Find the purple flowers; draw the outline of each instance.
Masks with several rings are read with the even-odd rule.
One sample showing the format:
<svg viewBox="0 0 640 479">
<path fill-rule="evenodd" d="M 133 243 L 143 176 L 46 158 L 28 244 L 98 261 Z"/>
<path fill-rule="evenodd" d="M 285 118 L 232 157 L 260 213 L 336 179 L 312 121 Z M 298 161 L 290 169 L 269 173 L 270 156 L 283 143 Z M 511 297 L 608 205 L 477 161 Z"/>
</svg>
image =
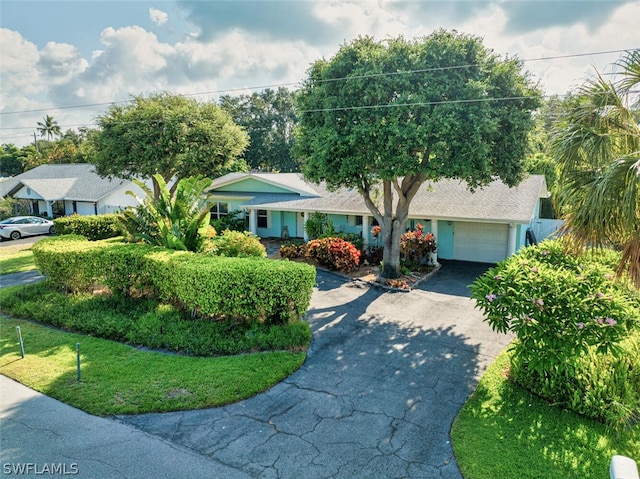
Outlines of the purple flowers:
<svg viewBox="0 0 640 479">
<path fill-rule="evenodd" d="M 550 254 L 551 253 L 547 250 L 544 250 L 539 253 L 543 256 L 546 256 Z"/>
<path fill-rule="evenodd" d="M 585 326 L 585 324 L 581 322 L 578 322 L 576 326 L 578 327 L 578 329 L 582 330 Z"/>
<path fill-rule="evenodd" d="M 499 281 L 503 280 L 501 279 L 503 278 L 499 275 L 495 275 L 494 278 L 494 280 Z"/>
<path fill-rule="evenodd" d="M 544 305 L 544 301 L 541 299 L 537 299 L 533 300 L 534 307 L 535 305 L 541 312 L 542 310 Z"/>
<path fill-rule="evenodd" d="M 613 325 L 617 324 L 617 321 L 612 318 L 609 317 L 605 319 L 605 323 L 610 326 L 615 326 Z"/>
<path fill-rule="evenodd" d="M 494 294 L 488 294 L 484 297 L 488 300 L 486 301 L 492 302 L 497 299 L 497 296 Z"/>
<path fill-rule="evenodd" d="M 596 295 L 597 298 L 599 299 L 604 298 L 605 294 L 601 292 L 597 292 Z"/>
</svg>

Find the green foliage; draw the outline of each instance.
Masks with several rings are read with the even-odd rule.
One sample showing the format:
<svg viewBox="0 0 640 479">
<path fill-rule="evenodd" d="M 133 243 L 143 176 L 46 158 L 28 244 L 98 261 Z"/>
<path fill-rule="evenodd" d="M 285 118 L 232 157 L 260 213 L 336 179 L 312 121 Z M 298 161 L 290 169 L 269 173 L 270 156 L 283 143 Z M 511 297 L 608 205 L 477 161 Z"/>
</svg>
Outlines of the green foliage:
<svg viewBox="0 0 640 479">
<path fill-rule="evenodd" d="M 75 215 L 65 217 L 61 217 L 54 220 L 55 228 L 58 235 L 67 235 L 72 234 L 84 236 L 89 240 L 93 241 L 122 236 L 123 232 L 121 223 L 117 214 L 107 214 L 103 215 L 89 215 L 85 216 Z"/>
<path fill-rule="evenodd" d="M 162 349 L 192 356 L 206 356 L 231 355 L 261 351 L 280 350 L 296 351 L 305 350 L 311 339 L 309 324 L 300 320 L 290 324 L 270 324 L 240 322 L 229 319 L 214 321 L 193 318 L 190 313 L 173 306 L 161 303 L 154 299 L 80 293 L 75 295 L 68 295 L 52 289 L 45 282 L 23 289 L 14 289 L 2 293 L 3 310 L 17 317 L 26 318 L 72 331 L 82 332 L 93 336 L 155 349 Z"/>
<path fill-rule="evenodd" d="M 211 225 L 218 231 L 230 230 L 242 232 L 247 230 L 246 218 L 245 212 L 241 210 L 232 210 L 227 215 L 217 219 L 211 219 Z"/>
<path fill-rule="evenodd" d="M 32 249 L 38 270 L 48 276 L 51 285 L 75 292 L 110 291 L 119 296 L 127 296 L 159 298 L 177 305 L 199 317 L 218 319 L 224 318 L 240 322 L 288 323 L 297 321 L 305 314 L 310 302 L 312 290 L 315 280 L 315 269 L 309 265 L 254 258 L 227 258 L 183 252 L 176 252 L 156 247 L 113 242 L 88 242 L 84 237 L 63 237 L 40 240 Z"/>
<path fill-rule="evenodd" d="M 612 456 L 618 454 L 637 458 L 640 450 L 640 426 L 614 432 L 606 425 L 557 406 L 522 388 L 509 379 L 505 373 L 509 369 L 510 353 L 504 351 L 488 368 L 471 396 L 461 409 L 451 429 L 451 438 L 456 459 L 463 477 L 477 479 L 517 478 L 522 479 L 601 479 L 606 478 Z"/>
<path fill-rule="evenodd" d="M 640 50 L 627 51 L 615 66 L 618 73 L 614 82 L 600 74 L 584 83 L 573 97 L 565 103 L 560 115 L 552 130 L 550 147 L 561 173 L 555 198 L 566 222 L 565 229 L 580 246 L 597 247 L 612 245 L 624 250 L 618 268 L 619 275 L 626 271 L 640 291 L 640 127 L 638 120 L 637 88 L 640 84 Z"/>
<path fill-rule="evenodd" d="M 170 249 L 192 251 L 196 252 L 202 250 L 210 220 L 210 203 L 209 196 L 205 194 L 205 190 L 211 183 L 209 179 L 198 176 L 180 179 L 171 191 L 160 175 L 154 175 L 154 179 L 159 188 L 157 197 L 142 181 L 133 180 L 147 195 L 141 204 L 134 210 L 126 210 L 121 216 L 123 226 L 127 233 L 130 241 L 143 241 L 149 244 L 161 246 Z M 136 196 L 131 192 L 126 192 L 132 196 Z"/>
<path fill-rule="evenodd" d="M 11 197 L 7 196 L 6 198 L 0 198 L 0 219 L 5 219 L 16 215 L 16 212 L 19 211 L 19 202 L 15 199 Z"/>
<path fill-rule="evenodd" d="M 180 95 L 161 93 L 147 97 L 137 96 L 127 105 L 115 104 L 110 107 L 108 112 L 98 118 L 99 131 L 91 138 L 95 152 L 96 171 L 101 175 L 113 175 L 126 178 L 147 177 L 160 174 L 167 183 L 175 176 L 181 178 L 202 175 L 216 177 L 228 172 L 246 169 L 246 164 L 238 159 L 246 148 L 248 141 L 247 133 L 234 123 L 228 114 L 220 107 L 212 103 L 201 103 Z"/>
<path fill-rule="evenodd" d="M 315 261 L 320 265 L 336 271 L 348 272 L 353 270 L 358 266 L 360 259 L 360 251 L 352 244 L 340 238 L 327 237 L 327 238 L 318 239 L 309 241 L 306 245 L 306 257 Z"/>
<path fill-rule="evenodd" d="M 333 236 L 334 230 L 333 224 L 330 220 L 327 214 L 316 211 L 311 213 L 305 224 L 305 230 L 310 239 L 317 239 L 323 237 L 328 237 Z"/>
<path fill-rule="evenodd" d="M 312 66 L 298 98 L 299 109 L 303 111 L 297 132 L 296 153 L 303 161 L 305 177 L 316 182 L 325 181 L 329 188 L 353 187 L 361 193 L 367 206 L 383 230 L 384 261 L 383 278 L 399 276 L 400 235 L 405 231 L 410 204 L 419 188 L 427 181 L 454 178 L 465 181 L 471 187 L 486 184 L 499 177 L 508 185 L 518 184 L 524 174 L 522 162 L 528 147 L 528 133 L 534 124 L 531 113 L 539 104 L 540 93 L 521 69 L 523 64 L 515 58 L 504 59 L 484 47 L 479 37 L 439 30 L 428 36 L 413 41 L 400 37 L 378 42 L 364 36 L 342 46 L 331 60 L 318 60 Z M 508 101 L 484 101 L 488 98 L 512 98 Z"/>
<path fill-rule="evenodd" d="M 263 258 L 267 256 L 266 250 L 259 238 L 247 231 L 238 232 L 240 231 L 225 230 L 221 235 L 216 236 L 208 241 L 206 246 L 202 252 L 214 254 L 219 256 L 234 257 L 254 257 Z"/>
<path fill-rule="evenodd" d="M 624 354 L 620 342 L 640 328 L 640 298 L 632 292 L 628 283 L 616 281 L 613 266 L 620 256 L 612 251 L 602 250 L 577 256 L 566 253 L 560 241 L 546 241 L 535 247 L 528 248 L 497 265 L 475 281 L 472 286 L 472 295 L 491 326 L 495 331 L 516 333 L 518 339 L 513 344 L 513 361 L 515 374 L 523 384 L 536 385 L 535 392 L 548 398 L 565 403 L 579 411 L 615 423 L 611 417 L 601 415 L 610 403 L 580 403 L 579 398 L 594 397 L 587 391 L 600 381 L 585 367 L 593 364 L 593 357 L 602 356 L 598 363 L 624 372 L 624 365 L 614 366 Z M 631 415 L 637 413 L 640 397 L 636 395 L 635 402 L 627 403 L 616 414 L 626 407 Z M 629 400 L 627 392 L 620 388 L 619 393 L 610 397 Z M 627 384 L 630 379 L 628 374 L 624 380 L 615 379 L 612 387 Z M 603 386 L 596 395 L 605 390 L 610 392 L 610 386 Z"/>
<path fill-rule="evenodd" d="M 262 171 L 290 172 L 299 170 L 299 164 L 296 157 L 292 155 L 291 150 L 294 139 L 292 132 L 298 121 L 294 103 L 295 93 L 281 87 L 276 90 L 266 89 L 261 92 L 233 96 L 225 95 L 221 96 L 220 101 L 221 107 L 226 110 L 237 124 L 245 128 L 249 136 L 249 146 L 245 152 L 244 157 L 250 168 Z"/>
</svg>

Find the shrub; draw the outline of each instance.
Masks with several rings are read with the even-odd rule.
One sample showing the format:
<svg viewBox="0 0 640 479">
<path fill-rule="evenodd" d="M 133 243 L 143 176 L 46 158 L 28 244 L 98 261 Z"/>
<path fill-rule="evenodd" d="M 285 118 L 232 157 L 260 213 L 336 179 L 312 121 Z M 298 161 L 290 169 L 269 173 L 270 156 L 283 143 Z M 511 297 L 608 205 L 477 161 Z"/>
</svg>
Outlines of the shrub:
<svg viewBox="0 0 640 479">
<path fill-rule="evenodd" d="M 618 362 L 624 355 L 621 342 L 639 329 L 640 301 L 628 282 L 615 280 L 615 252 L 605 250 L 574 256 L 566 253 L 560 240 L 546 241 L 535 247 L 528 248 L 497 265 L 475 281 L 472 286 L 472 296 L 494 330 L 515 333 L 518 339 L 512 344 L 513 351 L 512 362 L 514 378 L 540 395 L 592 417 L 597 417 L 611 424 L 623 422 L 640 411 L 640 390 L 636 389 L 635 400 L 618 408 L 617 419 L 611 417 L 611 405 L 606 396 L 629 402 L 628 394 L 623 390 L 630 379 L 628 366 Z M 594 364 L 619 371 L 619 375 L 612 374 L 611 382 L 603 382 L 603 377 L 597 375 Z M 618 388 L 618 393 L 613 393 L 611 388 Z M 628 414 L 620 415 L 624 409 Z"/>
<path fill-rule="evenodd" d="M 39 241 L 33 248 L 35 261 L 41 271 L 49 276 L 52 283 L 71 291 L 91 291 L 95 288 L 107 287 L 116 295 L 129 295 L 133 292 L 171 302 L 199 317 L 224 318 L 241 322 L 253 322 L 279 323 L 298 321 L 308 308 L 315 279 L 315 268 L 305 264 L 252 258 L 225 258 L 185 252 L 177 252 L 154 246 L 101 241 L 91 243 L 80 237 L 61 237 Z"/>
<path fill-rule="evenodd" d="M 332 232 L 329 234 L 324 234 L 319 237 L 319 239 L 324 238 L 340 238 L 344 240 L 353 244 L 358 250 L 362 251 L 363 247 L 363 239 L 361 235 L 354 233 Z"/>
<path fill-rule="evenodd" d="M 213 237 L 206 245 L 206 253 L 213 254 L 220 256 L 233 257 L 266 257 L 266 249 L 258 237 L 246 231 L 242 232 L 229 230 L 225 230 L 221 235 Z"/>
<path fill-rule="evenodd" d="M 306 257 L 315 261 L 320 265 L 336 271 L 348 272 L 353 270 L 358 266 L 360 258 L 360 251 L 352 244 L 340 238 L 325 238 L 309 241 L 306 246 Z"/>
<path fill-rule="evenodd" d="M 310 239 L 317 239 L 323 237 L 330 237 L 334 232 L 333 223 L 329 219 L 327 214 L 316 211 L 312 213 L 305 223 L 305 230 Z"/>
<path fill-rule="evenodd" d="M 418 223 L 415 230 L 406 232 L 401 236 L 400 243 L 400 248 L 403 260 L 416 264 L 420 264 L 425 262 L 428 260 L 429 254 L 436 251 L 436 239 L 432 233 L 425 233 L 422 225 Z"/>
<path fill-rule="evenodd" d="M 279 252 L 280 257 L 288 259 L 303 258 L 306 252 L 306 244 L 301 244 L 290 243 L 281 245 Z"/>
<path fill-rule="evenodd" d="M 227 215 L 217 219 L 211 219 L 211 225 L 218 231 L 230 230 L 235 231 L 242 232 L 246 230 L 248 225 L 246 223 L 246 215 L 244 211 L 240 210 L 232 210 Z"/>
<path fill-rule="evenodd" d="M 123 230 L 117 214 L 92 215 L 82 216 L 75 214 L 70 216 L 58 218 L 54 220 L 55 227 L 57 235 L 71 235 L 69 234 L 81 235 L 92 241 L 101 240 L 121 236 L 123 235 Z"/>
</svg>

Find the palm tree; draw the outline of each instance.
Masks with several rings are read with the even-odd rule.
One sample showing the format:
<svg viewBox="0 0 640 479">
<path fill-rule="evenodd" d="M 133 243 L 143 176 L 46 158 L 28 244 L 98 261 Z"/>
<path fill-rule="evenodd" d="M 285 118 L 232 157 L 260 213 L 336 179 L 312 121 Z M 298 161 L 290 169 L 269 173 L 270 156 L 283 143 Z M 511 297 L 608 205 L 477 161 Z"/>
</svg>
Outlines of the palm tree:
<svg viewBox="0 0 640 479">
<path fill-rule="evenodd" d="M 37 122 L 37 129 L 41 137 L 45 137 L 46 135 L 48 142 L 55 136 L 61 135 L 61 129 L 59 125 L 55 119 L 50 115 L 46 115 L 41 122 Z"/>
<path fill-rule="evenodd" d="M 635 285 L 640 289 L 640 142 L 638 89 L 640 85 L 640 49 L 629 52 L 616 63 L 621 79 L 613 82 L 607 80 L 599 73 L 592 79 L 588 80 L 569 101 L 569 105 L 553 128 L 551 139 L 552 152 L 557 160 L 561 171 L 556 200 L 566 222 L 564 230 L 574 239 L 577 245 L 594 247 L 611 246 L 622 249 L 622 259 L 618 267 L 618 275 L 627 271 Z"/>
</svg>

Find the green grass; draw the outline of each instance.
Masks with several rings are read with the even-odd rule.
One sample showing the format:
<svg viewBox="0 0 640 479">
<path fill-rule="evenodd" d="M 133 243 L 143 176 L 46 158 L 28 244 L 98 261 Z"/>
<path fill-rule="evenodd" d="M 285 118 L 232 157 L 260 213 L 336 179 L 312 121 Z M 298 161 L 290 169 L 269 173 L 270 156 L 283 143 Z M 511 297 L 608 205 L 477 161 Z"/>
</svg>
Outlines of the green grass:
<svg viewBox="0 0 640 479">
<path fill-rule="evenodd" d="M 503 352 L 485 374 L 474 393 L 463 407 L 452 428 L 452 438 L 454 449 L 461 471 L 466 479 L 516 478 L 521 479 L 600 479 L 608 477 L 609 466 L 612 455 L 619 454 L 640 459 L 640 425 L 617 435 L 602 424 L 554 406 L 519 387 L 507 379 L 504 373 L 509 363 L 508 352 Z"/>
<path fill-rule="evenodd" d="M 211 358 L 193 357 L 139 350 L 117 342 L 59 330 L 28 321 L 0 317 L 0 372 L 36 390 L 95 415 L 134 414 L 214 407 L 244 399 L 267 389 L 298 369 L 305 359 L 305 354 L 279 351 Z M 21 360 L 15 327 L 20 326 L 25 348 L 25 358 Z M 81 359 L 81 380 L 77 382 L 76 357 L 76 343 L 80 343 Z"/>
<path fill-rule="evenodd" d="M 18 251 L 7 254 L 3 252 L 0 256 L 0 274 L 7 274 L 27 271 L 36 269 L 31 249 L 28 250 Z"/>
</svg>

